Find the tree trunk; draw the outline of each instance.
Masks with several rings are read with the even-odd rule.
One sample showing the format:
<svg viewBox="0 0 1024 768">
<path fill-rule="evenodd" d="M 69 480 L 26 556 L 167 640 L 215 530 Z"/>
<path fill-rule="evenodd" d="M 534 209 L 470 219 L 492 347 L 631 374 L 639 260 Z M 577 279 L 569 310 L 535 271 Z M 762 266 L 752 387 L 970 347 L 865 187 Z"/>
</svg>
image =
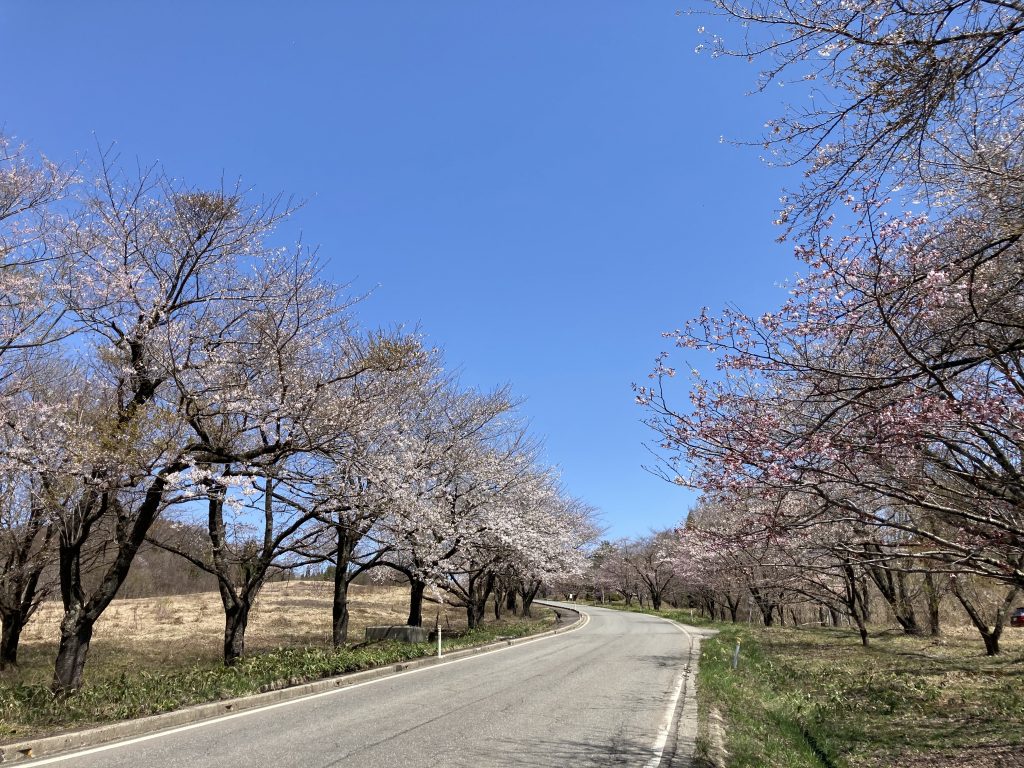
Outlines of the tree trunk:
<svg viewBox="0 0 1024 768">
<path fill-rule="evenodd" d="M 897 621 L 905 633 L 909 635 L 920 635 L 924 633 L 918 623 L 912 603 L 909 599 L 906 589 L 906 575 L 898 570 L 895 574 L 892 569 L 881 565 L 873 564 L 864 566 L 879 591 L 889 604 Z M 880 549 L 876 548 L 880 554 Z"/>
<path fill-rule="evenodd" d="M 518 615 L 517 606 L 518 608 L 516 591 L 514 588 L 510 588 L 506 596 L 505 608 L 513 615 Z"/>
<path fill-rule="evenodd" d="M 343 647 L 347 641 L 347 635 L 349 623 L 348 594 L 349 582 L 346 563 L 344 570 L 339 563 L 335 569 L 332 608 L 332 644 L 334 648 Z"/>
<path fill-rule="evenodd" d="M 999 641 L 1001 632 L 992 632 L 988 633 L 983 633 L 983 638 L 987 656 L 992 656 L 1000 654 Z"/>
<path fill-rule="evenodd" d="M 861 614 L 865 624 L 871 623 L 872 617 L 871 597 L 868 578 L 865 573 L 860 576 L 860 586 L 857 592 L 861 607 Z"/>
<path fill-rule="evenodd" d="M 759 588 L 749 587 L 751 595 L 762 616 L 765 627 L 770 627 L 774 625 L 776 604 L 763 594 Z"/>
<path fill-rule="evenodd" d="M 2 635 L 0 635 L 0 671 L 11 667 L 18 667 L 17 656 L 20 636 L 26 622 L 25 618 L 20 610 L 5 610 L 0 613 L 0 621 L 2 621 Z"/>
<path fill-rule="evenodd" d="M 702 614 L 706 611 L 708 618 L 712 620 L 715 618 L 716 604 L 714 598 L 709 596 L 702 597 Z"/>
<path fill-rule="evenodd" d="M 410 577 L 410 602 L 409 613 L 407 621 L 407 626 L 421 627 L 423 622 L 423 601 L 425 589 L 425 583 L 413 577 Z"/>
<path fill-rule="evenodd" d="M 737 623 L 738 612 L 741 601 L 739 597 L 733 599 L 731 595 L 726 595 L 726 603 L 732 623 Z"/>
<path fill-rule="evenodd" d="M 225 666 L 233 666 L 243 657 L 245 649 L 245 633 L 251 608 L 251 604 L 246 598 L 233 601 L 230 605 L 225 605 L 224 659 Z"/>
<path fill-rule="evenodd" d="M 100 514 L 84 513 L 86 523 L 78 532 L 78 540 L 61 539 L 58 558 L 61 594 L 64 612 L 61 624 L 61 634 L 54 670 L 52 689 L 57 696 L 65 696 L 81 687 L 82 676 L 95 623 L 116 595 L 128 574 L 132 562 L 160 510 L 166 478 L 163 474 L 154 479 L 132 521 L 126 522 L 120 518 L 117 522 L 124 535 L 118 542 L 115 556 L 90 596 L 86 596 L 81 570 L 81 547 L 92 525 L 112 508 L 117 509 L 116 501 L 112 503 L 106 493 L 79 503 L 86 505 L 100 503 Z M 166 468 L 165 472 L 180 471 L 185 466 L 176 464 Z"/>
<path fill-rule="evenodd" d="M 848 612 L 856 624 L 863 646 L 868 647 L 869 641 L 867 626 L 870 616 L 867 594 L 867 585 L 865 577 L 861 574 L 858 579 L 858 574 L 852 562 L 845 559 L 842 565 L 845 583 L 845 600 Z M 830 607 L 834 625 L 838 626 L 838 611 Z"/>
<path fill-rule="evenodd" d="M 55 663 L 55 668 L 52 689 L 56 695 L 65 696 L 75 691 L 81 687 L 84 669 L 95 622 L 81 611 L 66 612 L 61 624 L 59 645 Z"/>
<path fill-rule="evenodd" d="M 334 648 L 342 647 L 346 643 L 349 623 L 348 590 L 351 579 L 350 568 L 354 551 L 361 537 L 353 532 L 353 528 L 344 522 L 334 522 L 337 549 L 334 562 L 335 567 L 332 609 L 332 644 Z"/>
<path fill-rule="evenodd" d="M 468 625 L 470 629 L 475 628 L 483 623 L 486 612 L 487 602 L 493 590 L 495 579 L 493 574 L 478 574 L 470 578 L 466 594 L 466 604 Z"/>
<path fill-rule="evenodd" d="M 997 611 L 993 625 L 990 630 L 987 622 L 973 602 L 961 586 L 959 581 L 954 576 L 950 581 L 951 592 L 957 597 L 981 636 L 988 656 L 994 656 L 1000 653 L 999 642 L 1007 614 L 1014 601 L 1019 590 L 1016 586 L 1010 588 Z"/>
<path fill-rule="evenodd" d="M 21 633 L 31 617 L 43 594 L 38 588 L 45 561 L 42 556 L 49 548 L 56 526 L 46 525 L 41 548 L 35 549 L 42 527 L 43 514 L 39 506 L 33 505 L 31 517 L 24 527 L 24 534 L 7 553 L 9 559 L 5 562 L 8 569 L 4 579 L 3 592 L 0 596 L 0 620 L 2 624 L 2 635 L 0 639 L 0 670 L 17 666 L 17 656 Z"/>
<path fill-rule="evenodd" d="M 482 603 L 476 600 L 469 600 L 466 605 L 468 629 L 473 629 L 481 625 L 483 622 L 486 609 L 486 600 Z"/>
<path fill-rule="evenodd" d="M 929 634 L 934 637 L 941 635 L 940 616 L 940 595 L 936 587 L 932 573 L 926 572 L 924 575 L 924 581 L 925 593 L 927 601 L 929 625 Z"/>
<path fill-rule="evenodd" d="M 532 611 L 531 613 L 532 604 L 542 585 L 542 581 L 533 581 L 532 586 L 522 585 L 519 592 L 522 602 L 522 616 L 528 618 L 532 618 Z"/>
<path fill-rule="evenodd" d="M 852 615 L 857 627 L 863 647 L 867 647 L 869 644 L 869 638 L 865 621 L 859 613 L 855 611 Z"/>
</svg>

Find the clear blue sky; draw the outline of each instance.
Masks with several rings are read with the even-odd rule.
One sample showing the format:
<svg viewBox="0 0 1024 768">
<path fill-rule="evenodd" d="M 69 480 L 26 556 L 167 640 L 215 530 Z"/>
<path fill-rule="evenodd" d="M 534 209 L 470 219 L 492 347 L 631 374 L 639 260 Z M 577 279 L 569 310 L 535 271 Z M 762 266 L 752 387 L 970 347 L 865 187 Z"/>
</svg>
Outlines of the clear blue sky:
<svg viewBox="0 0 1024 768">
<path fill-rule="evenodd" d="M 662 2 L 165 2 L 8 2 L 0 4 L 0 53 L 4 74 L 0 119 L 6 130 L 58 160 L 116 141 L 123 161 L 161 162 L 171 174 L 199 184 L 240 177 L 261 192 L 284 192 L 309 201 L 293 221 L 307 243 L 318 243 L 332 277 L 373 293 L 359 311 L 364 325 L 419 324 L 471 386 L 511 383 L 570 490 L 602 509 L 612 537 L 678 523 L 693 496 L 644 473 L 646 431 L 629 384 L 644 379 L 664 341 L 659 336 L 701 309 L 730 301 L 759 312 L 782 300 L 777 284 L 796 269 L 770 222 L 779 191 L 794 174 L 762 166 L 755 151 L 720 143 L 719 137 L 752 137 L 776 110 L 775 96 L 747 97 L 757 75 L 755 65 L 694 54 L 701 19 L 676 12 L 678 4 Z"/>
</svg>

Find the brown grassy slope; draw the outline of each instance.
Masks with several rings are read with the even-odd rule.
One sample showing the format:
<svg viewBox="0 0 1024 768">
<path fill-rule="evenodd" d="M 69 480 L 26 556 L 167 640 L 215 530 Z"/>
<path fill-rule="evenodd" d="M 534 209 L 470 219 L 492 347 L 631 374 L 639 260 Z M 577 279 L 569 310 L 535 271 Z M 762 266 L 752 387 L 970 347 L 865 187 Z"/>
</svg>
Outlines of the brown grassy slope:
<svg viewBox="0 0 1024 768">
<path fill-rule="evenodd" d="M 86 673 L 101 666 L 107 672 L 144 665 L 152 670 L 218 660 L 221 656 L 224 615 L 218 592 L 206 592 L 176 596 L 115 600 L 97 623 Z M 253 654 L 281 647 L 330 646 L 332 584 L 320 581 L 295 581 L 268 584 L 260 594 L 246 634 L 247 653 Z M 365 626 L 406 623 L 409 593 L 407 586 L 353 585 L 350 591 L 350 642 L 362 642 Z M 20 653 L 22 682 L 48 680 L 57 640 L 62 607 L 56 602 L 43 604 L 23 633 Z M 441 614 L 442 629 L 460 631 L 466 628 L 465 613 L 449 606 Z M 426 602 L 423 621 L 433 627 L 437 606 Z"/>
</svg>

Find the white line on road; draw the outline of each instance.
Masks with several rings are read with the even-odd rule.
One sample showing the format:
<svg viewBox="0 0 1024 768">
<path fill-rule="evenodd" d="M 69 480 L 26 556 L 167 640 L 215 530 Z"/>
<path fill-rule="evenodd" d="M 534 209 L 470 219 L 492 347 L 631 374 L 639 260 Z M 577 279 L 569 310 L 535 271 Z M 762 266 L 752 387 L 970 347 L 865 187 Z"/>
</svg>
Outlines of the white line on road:
<svg viewBox="0 0 1024 768">
<path fill-rule="evenodd" d="M 576 608 L 584 620 L 579 626 L 556 635 L 547 635 L 504 647 L 379 678 L 293 699 L 193 723 L 130 739 L 120 741 L 49 758 L 26 761 L 27 766 L 41 766 L 65 761 L 120 748 L 244 717 L 321 698 L 339 694 L 359 688 L 463 662 L 486 657 L 487 656 L 567 634 L 583 628 L 589 624 L 590 615 Z"/>
<path fill-rule="evenodd" d="M 663 719 L 658 731 L 658 735 L 652 750 L 652 756 L 643 768 L 656 768 L 660 765 L 674 719 L 679 699 L 688 678 L 692 661 L 693 649 L 693 637 L 685 628 L 673 621 L 665 619 L 674 627 L 685 634 L 689 642 L 687 662 L 678 677 L 671 697 L 666 708 Z"/>
</svg>

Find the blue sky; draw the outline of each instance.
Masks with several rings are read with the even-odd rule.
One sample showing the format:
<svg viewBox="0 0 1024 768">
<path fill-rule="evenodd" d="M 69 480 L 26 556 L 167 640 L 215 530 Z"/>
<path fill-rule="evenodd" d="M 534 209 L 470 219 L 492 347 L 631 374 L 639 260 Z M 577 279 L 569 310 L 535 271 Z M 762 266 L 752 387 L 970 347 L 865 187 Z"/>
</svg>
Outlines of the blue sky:
<svg viewBox="0 0 1024 768">
<path fill-rule="evenodd" d="M 658 2 L 353 2 L 4 3 L 0 8 L 0 57 L 5 73 L 0 124 L 53 159 L 69 159 L 115 141 L 123 162 L 161 162 L 170 174 L 200 185 L 239 178 L 259 192 L 284 193 L 306 201 L 287 233 L 319 246 L 330 276 L 370 295 L 358 311 L 364 325 L 419 325 L 470 386 L 512 385 L 570 491 L 602 509 L 611 537 L 677 524 L 694 497 L 643 472 L 649 435 L 629 385 L 646 377 L 668 331 L 705 307 L 733 303 L 760 312 L 783 300 L 778 284 L 797 268 L 770 223 L 780 190 L 795 173 L 761 165 L 756 151 L 720 142 L 720 137 L 749 138 L 778 110 L 776 94 L 744 96 L 756 83 L 756 65 L 695 54 L 700 24 L 731 34 L 737 30 L 677 11 L 678 4 Z"/>
</svg>

